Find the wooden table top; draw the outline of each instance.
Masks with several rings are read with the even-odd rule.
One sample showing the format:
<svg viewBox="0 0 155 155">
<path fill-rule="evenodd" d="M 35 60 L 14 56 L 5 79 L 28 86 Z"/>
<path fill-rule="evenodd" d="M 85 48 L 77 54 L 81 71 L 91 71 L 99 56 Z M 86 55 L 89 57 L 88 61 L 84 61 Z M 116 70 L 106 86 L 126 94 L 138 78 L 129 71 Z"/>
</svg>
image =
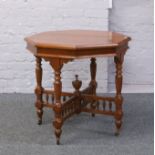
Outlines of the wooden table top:
<svg viewBox="0 0 155 155">
<path fill-rule="evenodd" d="M 58 55 L 65 54 L 62 56 L 69 56 L 74 57 L 79 56 L 85 54 L 83 53 L 76 55 L 77 51 L 84 50 L 82 51 L 87 50 L 87 54 L 85 55 L 88 55 L 88 50 L 95 50 L 107 48 L 115 48 L 122 45 L 127 44 L 130 39 L 130 37 L 124 35 L 119 33 L 106 31 L 85 30 L 84 30 L 66 30 L 62 31 L 52 31 L 39 33 L 25 38 L 25 40 L 27 43 L 29 47 L 28 48 L 31 52 L 36 53 L 38 53 L 33 49 L 35 48 L 39 49 L 39 48 L 48 50 L 48 54 L 49 53 L 49 49 L 54 49 L 53 52 L 53 53 L 50 51 L 52 55 L 55 51 L 54 50 L 64 50 L 68 51 L 65 53 L 57 52 L 57 56 Z M 73 53 L 66 53 L 69 51 L 75 52 Z"/>
<path fill-rule="evenodd" d="M 62 31 L 53 31 L 45 32 L 30 36 L 24 39 L 29 43 L 38 47 L 54 48 L 69 49 L 77 49 L 90 48 L 94 48 L 109 47 L 107 46 L 113 47 L 118 46 L 121 42 L 130 40 L 130 38 L 124 35 L 118 33 L 112 32 L 101 31 L 89 30 L 66 30 Z"/>
</svg>

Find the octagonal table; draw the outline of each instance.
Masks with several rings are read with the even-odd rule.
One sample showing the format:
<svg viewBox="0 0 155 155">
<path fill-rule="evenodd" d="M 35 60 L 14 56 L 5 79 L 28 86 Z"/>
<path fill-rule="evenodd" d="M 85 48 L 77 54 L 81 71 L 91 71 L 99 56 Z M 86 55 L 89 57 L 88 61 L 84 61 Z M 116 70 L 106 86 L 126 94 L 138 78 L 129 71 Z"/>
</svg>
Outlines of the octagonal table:
<svg viewBox="0 0 155 155">
<path fill-rule="evenodd" d="M 86 30 L 66 30 L 62 31 L 55 31 L 45 32 L 33 35 L 25 38 L 25 40 L 27 43 L 27 49 L 32 52 L 36 59 L 36 81 L 37 85 L 35 89 L 36 99 L 35 105 L 38 117 L 38 124 L 42 124 L 43 107 L 53 108 L 55 115 L 53 123 L 54 129 L 55 127 L 56 143 L 59 144 L 60 142 L 60 138 L 62 131 L 62 126 L 65 120 L 71 117 L 75 114 L 78 114 L 82 112 L 86 112 L 90 113 L 93 117 L 97 114 L 109 115 L 114 117 L 115 119 L 116 130 L 115 134 L 118 135 L 122 124 L 122 120 L 123 112 L 122 108 L 123 98 L 121 94 L 122 84 L 122 67 L 125 53 L 128 48 L 128 42 L 131 40 L 130 37 L 123 35 L 119 33 L 104 31 Z M 79 59 L 81 58 L 90 58 L 90 82 L 88 87 L 83 90 L 80 90 L 82 83 L 83 82 L 78 79 L 78 75 L 74 76 L 77 78 L 72 83 L 75 90 L 73 93 L 67 92 L 62 92 L 61 71 L 64 64 L 74 60 L 75 59 Z M 116 88 L 116 95 L 113 97 L 104 96 L 106 97 L 98 96 L 96 93 L 97 84 L 96 79 L 96 69 L 97 71 L 96 57 L 104 57 L 106 56 L 114 57 L 114 59 L 116 70 L 115 80 Z M 54 88 L 49 90 L 42 87 L 42 67 L 41 63 L 42 59 L 48 61 L 52 67 L 54 71 Z"/>
</svg>

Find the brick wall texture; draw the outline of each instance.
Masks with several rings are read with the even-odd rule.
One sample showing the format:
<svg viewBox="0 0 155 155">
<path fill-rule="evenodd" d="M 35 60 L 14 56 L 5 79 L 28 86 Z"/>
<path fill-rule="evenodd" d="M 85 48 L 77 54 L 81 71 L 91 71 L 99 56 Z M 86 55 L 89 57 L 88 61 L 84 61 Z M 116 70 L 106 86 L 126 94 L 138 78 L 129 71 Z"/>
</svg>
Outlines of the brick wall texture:
<svg viewBox="0 0 155 155">
<path fill-rule="evenodd" d="M 71 29 L 93 29 L 108 30 L 108 5 L 107 0 L 77 0 L 79 1 L 71 0 L 54 0 L 56 1 L 48 0 L 1 0 L 0 3 L 0 52 L 0 93 L 10 93 L 14 92 L 29 93 L 33 92 L 35 85 L 35 80 L 34 69 L 35 65 L 34 58 L 25 48 L 26 46 L 24 41 L 24 37 L 28 35 L 44 31 L 54 30 Z M 63 90 L 72 90 L 71 82 L 74 78 L 74 75 L 78 73 L 80 78 L 83 82 L 83 88 L 89 83 L 89 61 L 83 60 L 77 60 L 77 61 L 66 64 L 63 69 L 62 72 Z M 99 91 L 107 92 L 107 59 L 105 58 L 103 59 L 98 59 L 98 72 L 97 77 L 99 84 L 98 92 Z M 44 70 L 44 74 L 43 79 L 44 79 L 43 86 L 51 88 L 53 84 L 53 71 L 48 64 L 44 62 L 43 65 Z"/>
<path fill-rule="evenodd" d="M 35 79 L 34 70 L 35 66 L 34 57 L 25 49 L 26 45 L 23 39 L 25 36 L 44 31 L 68 29 L 91 29 L 108 30 L 108 25 L 111 30 L 122 32 L 132 37 L 132 41 L 130 44 L 130 49 L 126 56 L 124 67 L 124 87 L 127 92 L 131 90 L 132 92 L 139 91 L 152 91 L 153 86 L 153 21 L 152 16 L 153 6 L 153 1 L 149 0 L 125 0 L 113 0 L 113 9 L 110 9 L 110 13 L 109 15 L 108 0 L 54 0 L 56 1 L 48 0 L 0 0 L 0 53 L 0 93 L 12 93 L 16 92 L 27 93 L 32 93 L 35 86 Z M 78 73 L 83 82 L 83 88 L 89 83 L 89 60 L 76 60 L 65 65 L 62 71 L 63 90 L 72 91 L 71 81 L 74 79 L 74 75 Z M 110 92 L 114 90 L 114 68 L 112 59 L 107 60 L 107 58 L 97 59 L 98 68 L 97 75 L 98 84 L 99 82 L 98 92 Z M 44 73 L 43 80 L 43 86 L 50 88 L 53 84 L 53 71 L 47 62 L 43 62 Z"/>
<path fill-rule="evenodd" d="M 153 24 L 153 0 L 113 0 L 113 8 L 110 10 L 109 15 L 109 26 L 110 30 L 115 31 L 117 31 L 125 34 L 131 36 L 132 40 L 129 44 L 130 48 L 126 54 L 125 60 L 124 63 L 124 79 L 123 92 L 153 92 L 153 88 L 154 82 L 153 83 L 154 71 L 153 65 L 154 57 L 154 52 L 153 47 L 154 43 L 153 34 Z M 114 77 L 113 60 L 109 59 L 108 72 L 108 90 L 113 92 L 114 88 Z"/>
</svg>

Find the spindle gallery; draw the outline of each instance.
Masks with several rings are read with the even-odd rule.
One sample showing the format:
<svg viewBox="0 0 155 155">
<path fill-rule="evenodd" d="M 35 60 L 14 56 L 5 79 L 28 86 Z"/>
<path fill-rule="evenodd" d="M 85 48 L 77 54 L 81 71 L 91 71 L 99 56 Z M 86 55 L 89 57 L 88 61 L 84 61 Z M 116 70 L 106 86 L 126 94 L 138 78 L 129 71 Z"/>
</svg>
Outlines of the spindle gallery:
<svg viewBox="0 0 155 155">
<path fill-rule="evenodd" d="M 93 117 L 97 114 L 113 116 L 115 120 L 116 131 L 115 134 L 119 135 L 122 124 L 123 110 L 122 108 L 123 98 L 121 94 L 123 76 L 122 75 L 122 68 L 123 64 L 124 56 L 128 48 L 128 43 L 131 39 L 127 36 L 125 36 L 119 33 L 105 31 L 83 30 L 66 30 L 64 31 L 57 31 L 45 32 L 41 33 L 25 38 L 27 45 L 27 49 L 32 52 L 36 59 L 36 81 L 37 85 L 35 91 L 36 96 L 36 100 L 35 104 L 38 117 L 38 124 L 41 125 L 42 123 L 43 109 L 45 107 L 52 108 L 55 114 L 53 124 L 55 130 L 56 142 L 58 144 L 60 144 L 60 138 L 62 131 L 62 126 L 66 119 L 84 112 L 90 113 Z M 81 91 L 82 82 L 78 76 L 79 75 L 75 75 L 75 80 L 71 82 L 75 90 L 73 93 L 67 92 L 62 92 L 61 71 L 64 64 L 74 60 L 75 59 L 80 59 L 82 58 L 90 58 L 90 82 L 87 88 Z M 96 77 L 97 67 L 96 58 L 98 57 L 113 57 L 115 65 L 116 71 L 115 79 L 116 89 L 116 94 L 112 97 L 104 96 L 106 97 L 99 96 L 96 94 L 97 84 Z M 46 60 L 54 70 L 54 87 L 48 90 L 42 86 L 42 76 L 43 72 L 41 63 L 42 59 Z"/>
</svg>

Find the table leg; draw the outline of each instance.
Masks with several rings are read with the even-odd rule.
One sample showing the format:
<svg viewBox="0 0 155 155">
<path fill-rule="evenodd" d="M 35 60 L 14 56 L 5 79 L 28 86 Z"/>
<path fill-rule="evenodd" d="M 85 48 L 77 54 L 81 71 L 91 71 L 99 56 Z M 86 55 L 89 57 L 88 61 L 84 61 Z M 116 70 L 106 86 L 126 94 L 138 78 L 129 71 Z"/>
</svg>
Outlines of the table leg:
<svg viewBox="0 0 155 155">
<path fill-rule="evenodd" d="M 91 60 L 90 67 L 90 71 L 91 77 L 90 86 L 92 86 L 92 92 L 90 92 L 94 95 L 96 95 L 97 84 L 96 79 L 96 71 L 97 69 L 96 58 L 91 58 L 90 62 Z M 96 108 L 96 104 L 94 100 L 91 104 L 91 108 L 94 109 Z M 94 115 L 96 114 L 92 113 L 92 117 L 96 116 Z"/>
<path fill-rule="evenodd" d="M 116 130 L 115 135 L 119 135 L 120 129 L 122 125 L 123 110 L 122 109 L 123 98 L 121 93 L 122 85 L 123 76 L 122 75 L 122 66 L 123 62 L 122 61 L 119 57 L 115 57 L 114 59 L 116 68 L 116 74 L 115 78 L 116 92 L 115 101 L 116 107 L 115 116 L 115 120 Z"/>
<path fill-rule="evenodd" d="M 56 142 L 58 146 L 60 143 L 60 137 L 62 132 L 61 128 L 63 124 L 62 112 L 61 95 L 62 89 L 61 74 L 61 70 L 63 65 L 61 61 L 61 59 L 52 59 L 50 63 L 54 70 L 54 77 L 55 75 L 54 84 L 54 99 L 55 97 L 54 105 L 54 109 L 53 107 L 55 114 L 55 118 L 53 122 L 53 125 L 55 129 Z"/>
<path fill-rule="evenodd" d="M 36 99 L 36 100 L 35 104 L 38 117 L 38 124 L 41 125 L 42 123 L 43 108 L 42 97 L 42 89 L 43 91 L 42 84 L 42 73 L 41 60 L 42 62 L 41 58 L 37 57 L 36 58 L 36 67 L 35 71 L 36 77 L 36 81 L 37 85 L 35 89 Z"/>
</svg>

